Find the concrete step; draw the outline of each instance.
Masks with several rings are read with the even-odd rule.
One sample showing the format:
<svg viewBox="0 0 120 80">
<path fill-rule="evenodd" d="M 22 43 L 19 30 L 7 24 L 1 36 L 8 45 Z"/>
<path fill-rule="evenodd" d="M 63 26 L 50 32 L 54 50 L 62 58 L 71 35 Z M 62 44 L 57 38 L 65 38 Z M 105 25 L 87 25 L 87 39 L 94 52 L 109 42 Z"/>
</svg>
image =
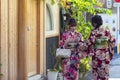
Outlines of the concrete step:
<svg viewBox="0 0 120 80">
<path fill-rule="evenodd" d="M 47 80 L 46 77 L 47 76 L 35 75 L 30 77 L 29 76 L 28 80 Z"/>
</svg>

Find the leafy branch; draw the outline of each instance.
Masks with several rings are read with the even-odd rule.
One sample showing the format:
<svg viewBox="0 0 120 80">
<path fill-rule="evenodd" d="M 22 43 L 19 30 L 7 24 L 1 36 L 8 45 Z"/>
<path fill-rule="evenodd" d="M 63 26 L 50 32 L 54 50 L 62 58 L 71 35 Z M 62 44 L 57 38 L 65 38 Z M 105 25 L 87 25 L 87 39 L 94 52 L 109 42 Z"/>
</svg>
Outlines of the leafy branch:
<svg viewBox="0 0 120 80">
<path fill-rule="evenodd" d="M 86 14 L 89 14 L 94 15 L 98 13 L 103 13 L 110 14 L 112 13 L 111 10 L 104 8 L 101 7 L 104 5 L 97 0 L 60 0 L 57 2 L 55 2 L 59 4 L 58 5 L 64 9 L 67 15 L 68 14 L 71 18 L 75 18 L 77 20 L 78 24 L 78 31 L 82 33 L 80 34 L 82 34 L 84 39 L 88 38 L 89 35 L 92 29 L 92 27 L 90 21 L 86 21 L 86 17 L 85 19 Z M 55 1 L 55 0 L 51 0 L 51 1 L 54 5 Z"/>
<path fill-rule="evenodd" d="M 56 49 L 57 49 L 56 45 L 53 45 L 50 51 L 52 56 L 54 57 L 56 62 L 55 61 L 55 65 L 52 59 L 52 64 L 54 64 L 53 68 L 54 66 L 54 68 L 52 69 L 57 70 L 60 72 L 62 72 L 62 63 L 60 58 L 56 57 Z"/>
</svg>

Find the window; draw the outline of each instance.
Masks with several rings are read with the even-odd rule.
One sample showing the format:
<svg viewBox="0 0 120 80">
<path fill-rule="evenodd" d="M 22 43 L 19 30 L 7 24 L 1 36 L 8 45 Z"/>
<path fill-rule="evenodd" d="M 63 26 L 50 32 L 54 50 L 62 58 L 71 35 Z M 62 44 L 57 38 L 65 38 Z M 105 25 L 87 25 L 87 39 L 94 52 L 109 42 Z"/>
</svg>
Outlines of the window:
<svg viewBox="0 0 120 80">
<path fill-rule="evenodd" d="M 52 16 L 52 13 L 49 5 L 47 3 L 46 5 L 46 31 L 52 31 L 54 28 Z"/>
<path fill-rule="evenodd" d="M 46 37 L 50 37 L 55 36 L 59 34 L 59 9 L 58 5 L 54 5 L 54 6 L 48 3 L 46 3 L 46 10 L 45 23 L 45 33 Z"/>
</svg>

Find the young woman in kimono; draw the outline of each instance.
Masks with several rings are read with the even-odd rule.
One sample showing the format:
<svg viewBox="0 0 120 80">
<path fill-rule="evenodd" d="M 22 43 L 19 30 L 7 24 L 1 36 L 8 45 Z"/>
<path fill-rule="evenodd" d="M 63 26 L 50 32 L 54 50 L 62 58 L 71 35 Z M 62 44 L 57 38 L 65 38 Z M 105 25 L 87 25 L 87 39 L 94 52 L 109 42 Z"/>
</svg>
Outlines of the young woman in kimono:
<svg viewBox="0 0 120 80">
<path fill-rule="evenodd" d="M 78 54 L 77 43 L 81 41 L 82 41 L 82 37 L 81 33 L 80 33 L 76 31 L 77 25 L 76 20 L 74 19 L 70 19 L 69 23 L 68 24 L 69 29 L 66 30 L 62 35 L 62 39 L 60 41 L 60 47 L 63 48 L 69 48 L 72 46 L 69 47 L 70 43 L 72 44 L 76 44 L 75 45 L 71 50 L 72 50 L 70 58 L 62 58 L 62 71 L 64 79 L 65 80 L 79 80 L 78 77 L 78 71 L 80 58 Z"/>
<path fill-rule="evenodd" d="M 101 16 L 97 15 L 96 15 L 92 17 L 92 21 L 91 22 L 94 28 L 94 31 L 93 29 L 89 37 L 86 41 L 86 46 L 88 47 L 82 46 L 81 45 L 81 49 L 86 49 L 87 55 L 88 56 L 92 56 L 92 70 L 93 80 L 108 80 L 109 78 L 109 73 L 110 61 L 112 58 L 114 53 L 115 39 L 111 34 L 109 29 L 108 28 L 104 28 L 101 26 L 103 22 Z"/>
</svg>

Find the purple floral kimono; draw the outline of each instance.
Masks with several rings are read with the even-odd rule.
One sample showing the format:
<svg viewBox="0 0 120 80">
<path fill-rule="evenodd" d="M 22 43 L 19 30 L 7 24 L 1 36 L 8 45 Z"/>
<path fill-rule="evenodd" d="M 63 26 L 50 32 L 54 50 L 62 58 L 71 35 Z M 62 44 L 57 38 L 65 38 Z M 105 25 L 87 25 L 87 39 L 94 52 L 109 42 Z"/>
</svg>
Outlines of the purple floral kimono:
<svg viewBox="0 0 120 80">
<path fill-rule="evenodd" d="M 77 49 L 78 51 L 77 46 L 73 51 L 72 49 L 71 57 L 69 58 L 63 58 L 62 61 L 62 69 L 63 67 L 62 71 L 64 78 L 64 80 L 78 80 L 78 71 L 80 58 L 78 54 L 78 53 Z M 76 32 L 72 33 L 71 31 L 67 30 L 66 32 L 62 34 L 62 39 L 60 41 L 60 47 L 64 48 L 68 48 L 68 45 L 66 45 L 66 41 L 73 39 L 75 39 L 79 42 L 82 41 L 82 35 L 80 33 Z"/>
<path fill-rule="evenodd" d="M 87 52 L 88 56 L 91 55 L 92 55 L 92 66 L 93 80 L 108 80 L 109 78 L 109 71 L 110 61 L 112 58 L 114 53 L 115 39 L 111 34 L 108 28 L 102 29 L 104 28 L 98 28 L 100 29 L 93 30 L 91 33 L 89 38 L 86 42 L 88 47 Z"/>
</svg>

